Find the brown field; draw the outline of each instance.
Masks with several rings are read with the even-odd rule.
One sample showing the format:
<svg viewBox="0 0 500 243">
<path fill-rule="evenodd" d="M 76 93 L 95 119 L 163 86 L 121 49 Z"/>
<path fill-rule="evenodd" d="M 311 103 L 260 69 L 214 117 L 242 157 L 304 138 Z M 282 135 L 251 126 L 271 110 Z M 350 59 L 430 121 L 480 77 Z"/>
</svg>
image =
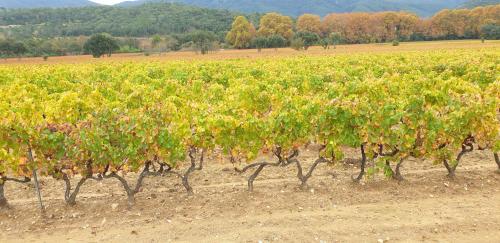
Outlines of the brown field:
<svg viewBox="0 0 500 243">
<path fill-rule="evenodd" d="M 51 57 L 45 62 L 41 57 L 33 58 L 13 58 L 0 60 L 0 65 L 5 64 L 41 64 L 70 63 L 120 61 L 139 61 L 180 60 L 212 60 L 250 58 L 265 58 L 310 55 L 329 55 L 359 53 L 380 53 L 395 52 L 440 50 L 473 49 L 500 47 L 500 41 L 489 40 L 482 44 L 480 40 L 461 40 L 459 41 L 443 41 L 421 42 L 403 42 L 398 46 L 392 46 L 390 43 L 378 44 L 338 45 L 336 49 L 331 48 L 327 50 L 317 46 L 311 48 L 307 51 L 296 51 L 290 48 L 270 49 L 264 49 L 259 53 L 256 49 L 242 50 L 221 50 L 217 52 L 205 55 L 197 54 L 193 52 L 177 52 L 163 53 L 162 55 L 154 54 L 147 56 L 141 53 L 125 54 L 115 54 L 110 57 L 106 57 L 95 59 L 88 55 Z"/>
<path fill-rule="evenodd" d="M 233 171 L 230 163 L 222 163 L 216 159 L 209 159 L 204 170 L 195 172 L 190 179 L 195 192 L 194 196 L 187 196 L 178 178 L 170 176 L 146 179 L 143 189 L 136 197 L 136 205 L 129 209 L 124 191 L 116 180 L 88 181 L 82 188 L 75 207 L 65 206 L 63 198 L 63 182 L 48 178 L 41 178 L 43 199 L 47 209 L 45 215 L 41 215 L 37 207 L 33 184 L 22 185 L 11 183 L 6 184 L 6 195 L 12 208 L 0 212 L 0 242 L 229 242 L 500 242 L 500 174 L 490 151 L 474 152 L 466 155 L 457 170 L 457 178 L 453 180 L 446 177 L 446 169 L 441 165 L 435 165 L 430 161 L 409 160 L 404 164 L 403 175 L 406 180 L 400 183 L 387 179 L 381 174 L 366 178 L 359 184 L 353 183 L 349 177 L 358 172 L 357 165 L 340 163 L 333 166 L 320 165 L 308 183 L 310 187 L 305 190 L 300 190 L 295 167 L 266 168 L 256 180 L 254 192 L 250 193 L 246 191 L 246 179 L 249 173 L 241 175 Z M 181 60 L 251 58 L 304 55 L 326 55 L 362 53 L 493 48 L 500 48 L 500 41 L 442 41 L 405 43 L 395 48 L 389 44 L 341 45 L 337 49 L 323 50 L 317 46 L 306 52 L 298 52 L 291 49 L 265 50 L 258 54 L 256 50 L 228 50 L 203 56 L 188 52 L 170 53 L 159 56 L 145 56 L 141 54 L 114 55 L 110 58 L 94 59 L 88 56 L 51 57 L 46 62 L 39 58 L 31 58 L 0 60 L 0 64 L 45 64 L 145 60 Z M 299 158 L 308 167 L 316 155 L 315 151 L 304 151 Z M 355 161 L 359 159 L 358 151 L 347 150 L 348 161 Z M 137 177 L 134 173 L 126 176 L 131 181 Z"/>
<path fill-rule="evenodd" d="M 447 179 L 445 167 L 427 162 L 411 160 L 404 165 L 403 172 L 406 180 L 400 183 L 386 179 L 379 174 L 365 180 L 360 184 L 351 183 L 350 176 L 358 171 L 355 165 L 320 166 L 310 180 L 308 189 L 301 191 L 294 167 L 280 168 L 266 168 L 255 183 L 255 190 L 252 194 L 246 191 L 246 175 L 238 175 L 227 163 L 223 164 L 212 160 L 204 170 L 194 173 L 191 181 L 195 191 L 195 196 L 187 196 L 178 179 L 171 176 L 147 179 L 142 191 L 137 196 L 137 204 L 129 210 L 124 192 L 117 181 L 90 182 L 83 187 L 75 207 L 66 206 L 63 202 L 63 182 L 42 177 L 42 192 L 47 208 L 45 217 L 41 216 L 37 207 L 33 185 L 7 184 L 6 189 L 12 208 L 0 213 L 0 242 L 123 242 L 132 240 L 138 242 L 379 242 L 497 242 L 500 237 L 500 177 L 490 151 L 469 153 L 459 168 L 455 180 Z M 304 161 L 312 161 L 315 155 L 311 150 L 299 158 Z M 357 159 L 357 154 L 351 150 L 348 157 Z M 130 174 L 127 179 L 133 180 L 136 175 Z"/>
</svg>

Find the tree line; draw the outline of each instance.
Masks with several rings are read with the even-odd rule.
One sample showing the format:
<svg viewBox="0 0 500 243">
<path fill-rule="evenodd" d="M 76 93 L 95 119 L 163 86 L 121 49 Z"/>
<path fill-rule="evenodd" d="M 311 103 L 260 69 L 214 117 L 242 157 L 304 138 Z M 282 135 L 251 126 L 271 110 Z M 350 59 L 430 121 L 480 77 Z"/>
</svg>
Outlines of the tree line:
<svg viewBox="0 0 500 243">
<path fill-rule="evenodd" d="M 195 51 L 203 54 L 222 48 L 232 47 L 237 49 L 252 48 L 258 49 L 269 48 L 291 47 L 297 50 L 306 50 L 313 45 L 320 45 L 326 48 L 340 44 L 377 43 L 392 42 L 396 45 L 401 41 L 442 40 L 455 39 L 500 39 L 500 5 L 468 9 L 444 10 L 427 19 L 419 18 L 416 14 L 405 12 L 352 13 L 330 14 L 322 18 L 318 15 L 304 14 L 296 19 L 277 13 L 268 13 L 262 16 L 252 15 L 235 15 L 232 11 L 228 17 L 235 20 L 227 26 L 217 21 L 204 22 L 205 27 L 195 26 L 191 29 L 182 29 L 186 33 L 178 33 L 170 27 L 161 31 L 155 28 L 163 25 L 155 25 L 158 18 L 146 26 L 156 26 L 151 32 L 139 33 L 149 37 L 148 44 L 141 43 L 138 37 L 130 37 L 131 33 L 115 31 L 125 26 L 109 26 L 105 28 L 89 29 L 89 32 L 61 32 L 57 34 L 67 37 L 42 37 L 32 34 L 29 39 L 16 34 L 20 27 L 9 27 L 3 30 L 3 35 L 9 38 L 0 39 L 0 57 L 17 56 L 46 56 L 91 53 L 84 43 L 90 38 L 83 36 L 73 37 L 72 34 L 87 34 L 96 36 L 106 32 L 114 36 L 130 36 L 117 38 L 112 52 L 160 52 L 176 51 L 182 49 Z M 29 15 L 22 18 L 28 25 L 44 21 L 52 22 L 63 21 L 59 18 L 52 19 L 44 11 L 63 11 L 46 9 L 38 16 Z M 17 23 L 10 14 L 0 18 L 0 23 Z M 165 6 L 163 5 L 147 4 L 141 8 L 155 10 L 154 6 Z M 169 5 L 172 9 L 193 7 L 173 5 Z M 78 17 L 66 16 L 67 21 L 79 20 Z M 206 16 L 202 15 L 197 21 L 203 22 Z M 174 13 L 184 13 L 185 9 Z M 220 15 L 219 10 L 211 10 Z M 149 16 L 156 18 L 155 13 Z"/>
<path fill-rule="evenodd" d="M 252 48 L 275 47 L 271 39 L 282 38 L 281 44 L 285 46 L 289 45 L 295 49 L 306 49 L 312 45 L 321 45 L 326 48 L 331 44 L 335 45 L 341 43 L 355 44 L 364 43 L 373 43 L 428 40 L 455 39 L 500 39 L 500 5 L 485 7 L 480 7 L 472 9 L 443 10 L 431 18 L 423 19 L 412 13 L 402 12 L 354 13 L 329 14 L 322 19 L 319 15 L 305 14 L 299 17 L 295 23 L 292 18 L 275 13 L 269 13 L 260 18 L 260 24 L 257 30 L 252 23 L 243 16 L 236 17 L 231 29 L 226 37 L 226 41 L 236 48 Z"/>
</svg>

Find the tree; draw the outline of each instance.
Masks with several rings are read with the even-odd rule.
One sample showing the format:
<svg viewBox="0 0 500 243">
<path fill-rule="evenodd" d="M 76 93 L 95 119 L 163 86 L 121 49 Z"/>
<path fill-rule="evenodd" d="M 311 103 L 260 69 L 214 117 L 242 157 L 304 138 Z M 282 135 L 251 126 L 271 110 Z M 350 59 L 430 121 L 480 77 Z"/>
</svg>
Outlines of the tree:
<svg viewBox="0 0 500 243">
<path fill-rule="evenodd" d="M 7 57 L 12 55 L 12 44 L 13 40 L 6 39 L 4 40 L 0 40 L 0 55 L 4 57 Z"/>
<path fill-rule="evenodd" d="M 305 14 L 301 16 L 300 16 L 297 21 L 297 30 L 300 32 L 310 32 L 314 33 L 318 35 L 321 35 L 321 20 L 320 16 L 316 15 L 309 14 Z"/>
<path fill-rule="evenodd" d="M 498 25 L 488 24 L 490 25 L 487 25 L 483 26 L 481 30 L 483 38 L 487 39 L 496 40 L 500 39 L 500 26 Z"/>
<path fill-rule="evenodd" d="M 175 51 L 180 49 L 180 45 L 178 40 L 175 38 L 171 36 L 166 36 L 164 39 L 165 44 L 165 48 L 169 51 Z"/>
<path fill-rule="evenodd" d="M 5 40 L 0 41 L 0 55 L 5 57 L 14 56 L 20 57 L 27 52 L 28 52 L 28 50 L 26 46 L 23 42 L 17 42 L 11 39 L 7 39 Z"/>
<path fill-rule="evenodd" d="M 293 23 L 291 17 L 281 15 L 277 13 L 268 13 L 263 16 L 260 20 L 260 24 L 259 29 L 257 34 L 260 36 L 269 37 L 275 35 L 279 35 L 285 39 L 290 40 L 293 36 Z"/>
<path fill-rule="evenodd" d="M 258 52 L 261 52 L 262 48 L 264 48 L 268 47 L 268 39 L 264 37 L 257 37 L 252 40 L 252 46 L 258 49 Z"/>
<path fill-rule="evenodd" d="M 256 31 L 254 26 L 243 16 L 238 16 L 233 23 L 231 29 L 226 36 L 226 41 L 234 47 L 239 49 L 246 48 L 250 47 L 252 39 L 255 37 Z"/>
<path fill-rule="evenodd" d="M 15 42 L 12 47 L 12 51 L 15 56 L 20 57 L 28 51 L 28 50 L 25 44 L 21 42 Z"/>
<path fill-rule="evenodd" d="M 112 52 L 118 50 L 119 46 L 114 38 L 108 34 L 104 33 L 99 33 L 101 34 L 96 34 L 91 36 L 84 45 L 84 48 L 85 52 L 92 54 L 93 58 L 98 58 L 105 54 L 106 54 L 111 57 Z"/>
<path fill-rule="evenodd" d="M 162 41 L 162 39 L 160 35 L 157 34 L 155 35 L 151 38 L 151 45 L 153 49 L 157 49 L 158 50 L 160 55 L 161 55 L 161 49 L 160 45 Z"/>
<path fill-rule="evenodd" d="M 500 16 L 500 5 L 494 5 L 496 6 L 483 7 L 479 7 L 472 10 L 463 9 L 447 10 L 442 10 L 430 19 L 430 35 L 434 38 L 454 39 L 459 38 L 479 38 L 481 35 L 482 26 L 492 24 L 499 25 L 500 23 L 498 16 Z"/>
<path fill-rule="evenodd" d="M 373 27 L 373 31 L 370 35 L 374 38 L 379 42 L 384 42 L 391 41 L 397 39 L 407 40 L 416 32 L 420 19 L 414 14 L 403 12 L 381 12 L 379 13 L 375 13 L 371 15 L 371 22 Z"/>
<path fill-rule="evenodd" d="M 269 48 L 275 48 L 276 51 L 278 49 L 276 48 L 284 47 L 287 45 L 287 41 L 285 38 L 280 35 L 273 35 L 267 38 L 267 44 Z"/>
<path fill-rule="evenodd" d="M 336 46 L 341 43 L 342 39 L 342 38 L 341 34 L 337 32 L 332 32 L 334 33 L 330 33 L 329 38 L 330 39 L 332 44 L 334 48 L 335 50 L 336 48 Z"/>
<path fill-rule="evenodd" d="M 319 42 L 319 43 L 324 49 L 325 50 L 329 49 L 330 41 L 330 39 L 328 38 L 322 38 Z"/>
<path fill-rule="evenodd" d="M 309 47 L 313 45 L 319 40 L 319 36 L 317 34 L 310 32 L 299 32 L 295 35 L 294 39 L 299 39 L 303 41 L 303 48 L 307 51 Z"/>
<path fill-rule="evenodd" d="M 217 36 L 212 32 L 206 31 L 196 31 L 192 33 L 191 33 L 189 37 L 193 43 L 196 51 L 200 51 L 202 55 L 206 54 L 211 50 L 213 49 L 213 42 L 217 40 Z"/>
<path fill-rule="evenodd" d="M 417 33 L 424 23 L 424 21 L 414 14 L 403 12 L 380 12 L 378 13 L 353 13 L 331 14 L 325 17 L 321 25 L 321 29 L 324 36 L 328 36 L 332 33 L 336 32 L 341 34 L 345 42 L 350 43 L 359 43 L 382 42 L 391 41 L 395 39 L 408 40 Z"/>
</svg>

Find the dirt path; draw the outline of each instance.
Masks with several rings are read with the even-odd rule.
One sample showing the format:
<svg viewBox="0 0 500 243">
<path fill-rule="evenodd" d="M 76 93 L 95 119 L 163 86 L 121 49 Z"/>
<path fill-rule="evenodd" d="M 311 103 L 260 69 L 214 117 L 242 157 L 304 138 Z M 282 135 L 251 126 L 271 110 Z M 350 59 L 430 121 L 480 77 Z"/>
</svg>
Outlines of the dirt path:
<svg viewBox="0 0 500 243">
<path fill-rule="evenodd" d="M 311 187 L 306 191 L 299 190 L 294 167 L 266 169 L 256 181 L 254 194 L 246 192 L 245 176 L 238 175 L 223 165 L 214 163 L 194 176 L 192 183 L 196 192 L 195 196 L 188 197 L 175 178 L 155 178 L 147 180 L 144 189 L 137 197 L 137 205 L 131 209 L 127 209 L 125 196 L 116 181 L 92 182 L 84 187 L 76 207 L 65 207 L 62 201 L 62 182 L 44 178 L 43 191 L 47 208 L 46 218 L 40 217 L 33 200 L 33 191 L 30 186 L 8 185 L 7 194 L 13 209 L 0 212 L 0 242 L 7 242 L 100 242 L 104 241 L 115 242 L 137 241 L 142 242 L 315 242 L 497 242 L 500 237 L 500 174 L 495 173 L 496 166 L 487 154 L 478 152 L 468 156 L 457 172 L 458 179 L 451 181 L 446 178 L 444 168 L 417 161 L 409 161 L 404 168 L 406 181 L 402 183 L 386 180 L 380 175 L 366 180 L 361 184 L 352 184 L 349 179 L 350 175 L 356 172 L 356 168 L 343 166 L 329 167 L 320 167 L 309 183 Z"/>
</svg>

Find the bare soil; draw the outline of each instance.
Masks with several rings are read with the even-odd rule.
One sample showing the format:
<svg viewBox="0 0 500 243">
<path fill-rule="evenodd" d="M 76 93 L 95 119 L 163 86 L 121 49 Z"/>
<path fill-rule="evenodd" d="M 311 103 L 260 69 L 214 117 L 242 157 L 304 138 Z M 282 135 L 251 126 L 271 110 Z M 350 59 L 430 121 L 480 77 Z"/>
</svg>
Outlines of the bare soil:
<svg viewBox="0 0 500 243">
<path fill-rule="evenodd" d="M 42 191 L 47 210 L 43 217 L 37 207 L 33 185 L 6 184 L 6 195 L 10 200 L 11 209 L 0 211 L 0 242 L 128 242 L 367 242 L 500 242 L 500 176 L 490 151 L 468 153 L 457 170 L 457 179 L 447 179 L 445 167 L 426 161 L 408 160 L 402 169 L 406 180 L 399 182 L 387 179 L 381 174 L 376 174 L 358 184 L 353 183 L 349 177 L 358 172 L 357 166 L 340 163 L 334 166 L 320 165 L 309 182 L 310 187 L 305 190 L 300 189 L 295 166 L 266 168 L 255 182 L 254 193 L 247 192 L 246 178 L 248 174 L 241 175 L 235 172 L 229 163 L 222 163 L 216 159 L 210 160 L 205 169 L 194 173 L 191 182 L 195 192 L 194 196 L 187 195 L 179 179 L 172 176 L 147 178 L 143 190 L 136 197 L 136 205 L 129 209 L 125 193 L 117 180 L 91 181 L 84 185 L 75 207 L 65 206 L 63 198 L 63 182 L 48 178 L 42 178 Z M 299 158 L 309 166 L 316 155 L 312 151 L 303 153 Z M 355 151 L 349 151 L 350 161 L 357 159 Z M 127 178 L 133 181 L 136 175 L 129 174 Z"/>
</svg>

